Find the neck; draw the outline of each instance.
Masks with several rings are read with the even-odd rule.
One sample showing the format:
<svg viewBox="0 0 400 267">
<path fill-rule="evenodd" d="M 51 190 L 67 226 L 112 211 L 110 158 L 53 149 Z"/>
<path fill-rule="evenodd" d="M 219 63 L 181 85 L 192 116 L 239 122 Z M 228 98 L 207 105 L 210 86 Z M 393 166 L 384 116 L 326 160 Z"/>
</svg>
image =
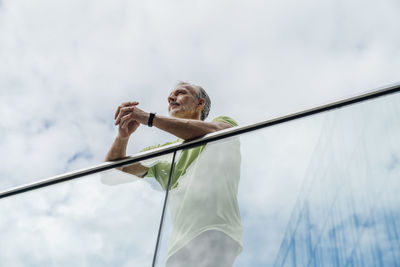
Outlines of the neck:
<svg viewBox="0 0 400 267">
<path fill-rule="evenodd" d="M 174 117 L 184 119 L 190 119 L 197 120 L 201 120 L 201 113 L 194 113 L 190 114 L 180 114 L 176 116 L 172 116 Z"/>
</svg>

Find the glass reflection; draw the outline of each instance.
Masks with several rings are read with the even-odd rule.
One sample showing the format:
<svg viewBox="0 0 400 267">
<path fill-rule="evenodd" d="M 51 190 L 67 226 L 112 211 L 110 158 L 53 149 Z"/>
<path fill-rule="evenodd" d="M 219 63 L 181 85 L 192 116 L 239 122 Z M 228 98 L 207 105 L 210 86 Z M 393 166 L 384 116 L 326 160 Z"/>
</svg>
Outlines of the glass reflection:
<svg viewBox="0 0 400 267">
<path fill-rule="evenodd" d="M 400 214 L 399 210 L 400 200 L 398 193 L 400 188 L 399 176 L 400 172 L 400 146 L 398 138 L 400 134 L 399 124 L 400 120 L 399 95 L 393 95 L 330 113 L 327 119 L 325 128 L 309 165 L 303 188 L 300 192 L 275 261 L 273 266 L 398 266 L 400 262 L 400 247 L 399 230 Z"/>
</svg>

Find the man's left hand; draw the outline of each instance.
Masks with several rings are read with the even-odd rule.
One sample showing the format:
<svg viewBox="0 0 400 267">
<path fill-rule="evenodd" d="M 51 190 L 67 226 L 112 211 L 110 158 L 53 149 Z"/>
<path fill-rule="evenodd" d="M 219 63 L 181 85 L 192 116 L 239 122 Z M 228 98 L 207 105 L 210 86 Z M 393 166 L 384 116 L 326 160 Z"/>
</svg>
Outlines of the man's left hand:
<svg viewBox="0 0 400 267">
<path fill-rule="evenodd" d="M 147 125 L 149 117 L 150 114 L 140 109 L 136 106 L 127 106 L 129 107 L 124 107 L 119 110 L 119 115 L 118 115 L 116 120 L 115 125 L 117 125 L 121 123 L 122 116 L 120 115 L 124 114 L 125 115 L 130 114 L 130 116 L 129 120 L 134 120 L 142 124 L 143 124 Z"/>
</svg>

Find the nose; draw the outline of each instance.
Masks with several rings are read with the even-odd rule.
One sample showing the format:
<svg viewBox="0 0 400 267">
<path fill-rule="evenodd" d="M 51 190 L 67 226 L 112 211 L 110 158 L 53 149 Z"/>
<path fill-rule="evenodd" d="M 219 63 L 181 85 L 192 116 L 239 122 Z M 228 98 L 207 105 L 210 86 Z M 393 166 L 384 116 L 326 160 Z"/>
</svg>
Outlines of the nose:
<svg viewBox="0 0 400 267">
<path fill-rule="evenodd" d="M 176 101 L 176 97 L 172 95 L 173 96 L 169 96 L 168 99 L 168 101 L 169 103 L 174 102 Z"/>
</svg>

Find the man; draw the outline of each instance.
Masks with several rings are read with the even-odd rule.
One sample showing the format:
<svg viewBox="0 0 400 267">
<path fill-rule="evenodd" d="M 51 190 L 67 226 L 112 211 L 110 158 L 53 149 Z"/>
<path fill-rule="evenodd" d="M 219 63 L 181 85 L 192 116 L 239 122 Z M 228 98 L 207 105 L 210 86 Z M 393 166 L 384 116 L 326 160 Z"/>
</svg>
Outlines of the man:
<svg viewBox="0 0 400 267">
<path fill-rule="evenodd" d="M 242 228 L 237 200 L 237 191 L 240 172 L 240 151 L 238 139 L 230 139 L 221 143 L 205 145 L 182 151 L 177 158 L 170 189 L 169 207 L 173 224 L 173 229 L 169 242 L 167 267 L 191 266 L 195 267 L 216 266 L 220 267 L 232 265 L 236 257 L 241 252 L 241 242 Z M 106 161 L 112 161 L 126 157 L 126 149 L 129 138 L 138 128 L 141 124 L 156 127 L 178 137 L 177 142 L 195 138 L 237 125 L 235 121 L 227 117 L 221 116 L 216 118 L 211 122 L 204 121 L 208 115 L 211 104 L 210 98 L 202 87 L 188 83 L 180 82 L 170 94 L 168 98 L 170 117 L 161 116 L 146 112 L 138 108 L 138 102 L 127 102 L 119 106 L 115 114 L 115 123 L 119 128 L 118 135 L 106 157 Z M 123 171 L 141 177 L 154 177 L 166 191 L 170 167 L 170 162 L 160 162 L 150 167 L 140 163 L 122 168 Z M 146 148 L 148 150 L 162 145 Z"/>
</svg>

